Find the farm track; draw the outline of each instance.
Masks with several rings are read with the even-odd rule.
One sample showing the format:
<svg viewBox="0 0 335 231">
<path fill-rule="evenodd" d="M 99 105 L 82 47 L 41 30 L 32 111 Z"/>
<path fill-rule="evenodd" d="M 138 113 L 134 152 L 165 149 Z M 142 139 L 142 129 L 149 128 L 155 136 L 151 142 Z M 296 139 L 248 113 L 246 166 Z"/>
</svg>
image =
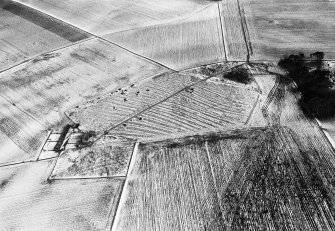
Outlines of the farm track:
<svg viewBox="0 0 335 231">
<path fill-rule="evenodd" d="M 249 53 L 249 46 L 246 41 L 245 23 L 244 23 L 238 0 L 228 0 L 217 3 L 221 6 L 219 7 L 220 11 L 221 21 L 225 41 L 225 45 L 227 53 L 227 57 L 229 61 L 235 60 L 235 61 L 239 60 L 248 61 Z"/>
<path fill-rule="evenodd" d="M 270 121 L 268 113 L 268 108 L 270 104 L 275 98 L 278 90 L 281 83 L 280 82 L 280 76 L 279 78 L 277 75 L 275 84 L 274 86 L 269 93 L 265 102 L 261 109 L 264 117 L 267 121 L 270 126 Z"/>
<path fill-rule="evenodd" d="M 221 11 L 220 5 L 221 4 L 217 3 L 219 14 L 220 22 L 222 36 L 222 40 L 224 49 L 225 56 L 225 60 L 228 62 L 229 60 L 227 56 L 227 51 L 228 53 L 227 49 L 224 32 L 223 24 L 222 20 Z"/>
<path fill-rule="evenodd" d="M 246 62 L 249 63 L 250 59 L 250 57 L 252 54 L 252 48 L 249 33 L 248 29 L 247 24 L 244 13 L 242 10 L 239 0 L 236 0 L 237 2 L 238 9 L 241 22 L 241 26 L 243 34 L 244 40 L 245 40 L 245 44 L 247 52 Z"/>
<path fill-rule="evenodd" d="M 46 197 L 51 204 L 40 201 L 44 208 L 40 221 L 42 229 L 47 229 L 45 214 L 51 214 L 54 222 L 70 229 L 80 229 L 102 227 L 106 223 L 105 229 L 120 230 L 207 230 L 220 231 L 223 227 L 227 230 L 301 230 L 335 230 L 335 208 L 333 204 L 335 192 L 333 185 L 335 174 L 334 148 L 330 151 L 329 146 L 325 145 L 325 140 L 329 141 L 323 132 L 315 130 L 309 119 L 299 115 L 293 115 L 302 121 L 290 123 L 291 115 L 286 115 L 285 103 L 290 104 L 288 88 L 278 74 L 275 83 L 260 110 L 269 126 L 247 130 L 231 136 L 214 134 L 208 137 L 203 134 L 194 139 L 177 134 L 183 138 L 165 140 L 161 142 L 152 142 L 153 137 L 159 139 L 168 137 L 166 131 L 178 130 L 199 131 L 199 127 L 205 131 L 208 127 L 217 127 L 218 121 L 215 110 L 205 110 L 212 105 L 228 113 L 221 121 L 235 125 L 231 120 L 238 116 L 239 109 L 249 105 L 238 100 L 232 101 L 236 107 L 234 111 L 230 106 L 216 104 L 215 97 L 221 97 L 224 101 L 228 100 L 228 96 L 220 94 L 220 88 L 198 87 L 203 92 L 199 94 L 196 87 L 214 76 L 209 77 L 188 85 L 176 92 L 168 92 L 169 96 L 133 114 L 130 108 L 137 106 L 140 101 L 129 102 L 126 107 L 120 102 L 105 105 L 110 107 L 115 106 L 131 116 L 123 117 L 123 113 L 112 113 L 123 118 L 96 139 L 92 146 L 99 144 L 101 137 L 107 133 L 128 138 L 146 138 L 137 143 L 130 157 L 125 176 L 89 177 L 51 177 L 61 156 L 46 159 L 5 165 L 0 167 L 10 167 L 25 164 L 34 164 L 57 159 L 48 178 L 54 185 L 42 181 L 36 184 L 40 193 L 35 197 L 33 192 L 27 192 L 22 201 L 46 196 L 43 190 L 50 192 L 54 189 L 65 190 L 66 194 L 89 202 L 84 205 L 72 204 L 72 200 L 63 205 L 62 195 L 48 194 L 60 199 L 53 202 L 54 198 Z M 249 63 L 253 50 L 245 18 L 238 0 L 237 1 L 247 52 L 246 59 Z M 259 94 L 244 124 L 248 124 L 259 101 Z M 81 190 L 66 188 L 79 181 L 85 185 Z M 96 184 L 91 184 L 100 179 L 109 181 L 109 187 Z M 103 119 L 109 112 L 100 107 L 101 113 L 99 119 Z M 82 217 L 85 221 L 78 221 L 72 214 L 83 213 Z M 58 221 L 58 211 L 65 211 L 66 217 Z M 30 205 L 23 203 L 23 211 L 33 210 Z M 86 217 L 86 211 L 94 211 L 93 216 Z M 71 221 L 76 220 L 77 226 L 71 228 Z M 0 214 L 7 216 L 6 212 L 0 208 Z M 71 213 L 67 213 L 70 207 L 76 207 Z M 275 114 L 268 109 L 274 105 Z M 151 125 L 146 128 L 142 119 Z M 147 102 L 151 97 L 147 96 L 142 99 Z M 223 46 L 226 51 L 226 44 L 223 36 Z M 219 14 L 223 34 L 221 12 Z M 84 223 L 93 219 L 93 224 Z M 107 222 L 101 219 L 107 215 Z M 13 227 L 9 218 L 9 228 Z M 193 99 L 188 98 L 190 94 L 194 95 Z M 117 186 L 111 186 L 116 180 Z M 64 188 L 57 186 L 64 183 Z M 164 87 L 156 89 L 164 91 Z M 319 135 L 323 136 L 319 141 Z"/>
<path fill-rule="evenodd" d="M 290 128 L 297 133 L 299 133 L 309 141 L 306 145 L 309 145 L 311 149 L 319 150 L 322 143 L 323 149 L 328 150 L 324 154 L 335 167 L 335 161 L 333 161 L 335 150 L 331 142 L 326 135 L 322 129 L 319 125 L 314 116 L 309 112 L 306 112 L 310 114 L 306 116 L 297 103 L 300 95 L 301 98 L 301 93 L 293 92 L 297 90 L 297 85 L 293 82 L 289 83 L 284 79 L 285 77 L 276 74 L 276 81 L 274 86 L 271 90 L 262 108 L 262 112 L 268 123 L 268 126 L 272 126 L 277 125 L 286 126 Z M 271 117 L 269 113 L 269 108 L 272 103 L 274 107 Z M 289 112 L 294 112 L 291 116 Z"/>
<path fill-rule="evenodd" d="M 256 108 L 258 103 L 259 103 L 259 97 L 261 96 L 258 95 L 256 100 L 248 117 L 245 123 L 247 125 L 248 124 L 250 120 L 253 115 L 253 111 L 254 112 Z"/>
<path fill-rule="evenodd" d="M 46 161 L 55 159 L 58 157 L 49 157 L 51 158 L 47 158 L 39 160 L 29 160 L 21 162 L 6 164 L 1 164 L 0 166 L 0 170 L 3 167 L 11 167 L 18 166 L 22 165 L 35 163 L 38 162 Z"/>
</svg>

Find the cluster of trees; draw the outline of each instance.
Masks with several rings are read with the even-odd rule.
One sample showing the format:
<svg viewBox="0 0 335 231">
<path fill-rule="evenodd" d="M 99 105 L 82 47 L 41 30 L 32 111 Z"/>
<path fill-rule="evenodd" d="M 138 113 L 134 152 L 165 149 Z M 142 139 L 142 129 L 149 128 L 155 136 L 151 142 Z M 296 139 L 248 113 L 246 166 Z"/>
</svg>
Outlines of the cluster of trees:
<svg viewBox="0 0 335 231">
<path fill-rule="evenodd" d="M 236 82 L 247 84 L 251 82 L 252 82 L 253 78 L 252 78 L 251 74 L 247 68 L 243 66 L 238 66 L 233 68 L 227 73 L 223 74 L 222 78 L 223 77 Z M 211 67 L 205 66 L 200 69 L 200 73 L 207 76 L 212 76 L 224 71 L 227 68 L 223 65 L 219 64 L 217 64 L 213 65 L 209 66 Z"/>
<path fill-rule="evenodd" d="M 85 146 L 89 145 L 93 143 L 94 139 L 96 136 L 97 135 L 95 131 L 87 131 L 89 132 L 84 132 L 80 140 L 79 145 L 80 146 Z"/>
<path fill-rule="evenodd" d="M 1 9 L 5 8 L 9 1 L 7 0 L 0 0 L 0 9 Z"/>
<path fill-rule="evenodd" d="M 246 84 L 250 83 L 252 80 L 252 78 L 250 72 L 245 68 L 240 66 L 235 68 L 234 68 L 229 72 L 224 75 L 224 78 L 241 83 Z"/>
<path fill-rule="evenodd" d="M 279 61 L 278 65 L 283 68 L 287 70 L 289 77 L 294 80 L 297 84 L 299 89 L 303 96 L 303 105 L 308 107 L 312 111 L 315 116 L 319 118 L 323 118 L 335 116 L 335 92 L 333 88 L 334 86 L 334 74 L 329 69 L 327 65 L 324 61 L 324 52 L 316 52 L 311 54 L 310 55 L 310 59 L 306 59 L 305 55 L 301 53 L 296 55 L 296 54 L 291 55 L 283 58 Z"/>
</svg>

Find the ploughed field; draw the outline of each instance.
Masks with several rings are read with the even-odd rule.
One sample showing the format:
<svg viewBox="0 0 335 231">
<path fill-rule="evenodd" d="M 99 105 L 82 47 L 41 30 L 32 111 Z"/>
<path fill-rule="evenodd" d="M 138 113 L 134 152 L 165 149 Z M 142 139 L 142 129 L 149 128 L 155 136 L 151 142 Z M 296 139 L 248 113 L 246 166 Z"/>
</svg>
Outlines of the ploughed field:
<svg viewBox="0 0 335 231">
<path fill-rule="evenodd" d="M 113 225 L 114 230 L 223 230 L 331 230 L 335 227 L 333 198 L 334 188 L 332 181 L 334 174 L 334 168 L 323 155 L 319 148 L 312 149 L 302 142 L 303 138 L 288 127 L 276 126 L 266 128 L 230 131 L 223 134 L 218 133 L 140 144 L 132 168 L 129 173 L 118 210 L 116 219 Z"/>
<path fill-rule="evenodd" d="M 94 1 L 8 0 L 0 4 L 0 230 L 237 230 L 335 230 L 334 186 L 335 164 L 334 148 L 328 138 L 334 134 L 332 120 L 322 121 L 322 129 L 316 119 L 301 108 L 301 96 L 295 83 L 275 64 L 267 62 L 296 51 L 311 53 L 316 49 L 325 52 L 329 59 L 335 55 L 333 5 L 330 1 L 304 1 L 226 0 L 222 1 L 190 0 L 155 1 L 151 0 L 125 1 Z M 247 74 L 247 79 L 230 75 L 238 69 Z"/>
</svg>

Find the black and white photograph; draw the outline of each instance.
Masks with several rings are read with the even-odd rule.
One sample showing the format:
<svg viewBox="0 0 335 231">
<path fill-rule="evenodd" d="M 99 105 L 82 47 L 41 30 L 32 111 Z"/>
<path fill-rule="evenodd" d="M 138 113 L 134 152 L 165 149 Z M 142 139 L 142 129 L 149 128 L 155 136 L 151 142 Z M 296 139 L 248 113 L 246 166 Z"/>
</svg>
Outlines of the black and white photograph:
<svg viewBox="0 0 335 231">
<path fill-rule="evenodd" d="M 0 231 L 335 231 L 335 1 L 331 0 L 0 0 Z"/>
</svg>

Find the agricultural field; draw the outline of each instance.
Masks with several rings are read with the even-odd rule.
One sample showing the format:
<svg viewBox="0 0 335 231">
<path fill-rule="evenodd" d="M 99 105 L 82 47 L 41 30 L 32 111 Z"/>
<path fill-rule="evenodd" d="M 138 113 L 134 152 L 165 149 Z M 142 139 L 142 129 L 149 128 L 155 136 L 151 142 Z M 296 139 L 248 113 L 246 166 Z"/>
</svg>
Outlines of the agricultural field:
<svg viewBox="0 0 335 231">
<path fill-rule="evenodd" d="M 213 230 L 219 230 L 223 227 L 224 223 L 217 194 L 215 190 L 215 183 L 212 175 L 210 162 L 206 147 L 206 140 L 202 136 L 194 138 L 190 137 L 175 141 L 169 140 L 151 144 L 140 144 L 138 151 L 134 156 L 134 163 L 131 164 L 132 168 L 130 168 L 113 226 L 112 230 Z M 237 144 L 244 138 L 233 140 Z"/>
<path fill-rule="evenodd" d="M 322 153 L 315 149 L 309 149 L 301 142 L 303 138 L 288 128 L 277 126 L 274 127 L 232 131 L 223 133 L 215 133 L 167 140 L 151 143 L 140 144 L 125 185 L 112 230 L 223 230 L 288 230 L 299 230 L 302 226 L 304 230 L 332 230 L 335 224 L 332 204 L 334 189 L 330 183 L 334 176 L 334 166 L 328 164 Z"/>
<path fill-rule="evenodd" d="M 129 161 L 132 155 L 135 143 L 131 142 L 108 141 L 104 140 L 103 145 L 99 144 L 95 144 L 91 146 L 77 149 L 70 149 L 63 152 L 57 160 L 57 162 L 50 179 L 90 178 L 107 177 L 125 177 L 128 169 Z"/>
<path fill-rule="evenodd" d="M 167 98 L 186 87 L 195 83 L 201 80 L 200 78 L 188 75 L 184 75 L 177 73 L 167 72 L 169 73 L 160 74 L 147 79 L 144 81 L 132 84 L 129 86 L 119 88 L 109 93 L 88 101 L 83 104 L 79 104 L 65 112 L 73 122 L 80 123 L 82 130 L 87 130 L 104 131 L 109 129 L 123 121 L 138 114 L 138 113 Z M 165 87 L 169 85 L 169 89 Z"/>
<path fill-rule="evenodd" d="M 135 2 L 130 0 L 121 1 L 117 0 L 101 1 L 98 3 L 93 0 L 86 0 L 83 5 L 81 0 L 70 1 L 62 0 L 55 2 L 51 0 L 17 0 L 21 3 L 44 12 L 59 19 L 96 35 L 103 35 L 118 31 L 127 30 L 148 25 L 157 24 L 167 21 L 174 20 L 191 15 L 195 12 L 211 3 L 209 0 L 172 0 L 168 2 L 161 0 L 157 1 L 147 0 L 139 0 Z"/>
<path fill-rule="evenodd" d="M 116 127 L 110 130 L 109 134 L 115 136 L 130 139 L 138 140 L 182 134 L 187 134 L 205 130 L 211 130 L 215 129 L 228 130 L 234 128 L 246 127 L 253 112 L 254 107 L 258 102 L 259 94 L 255 89 L 249 88 L 243 84 L 238 85 L 232 84 L 227 80 L 226 82 L 202 81 L 191 86 L 158 104 L 157 104 Z M 250 125 L 254 127 L 259 125 Z"/>
<path fill-rule="evenodd" d="M 251 60 L 277 60 L 285 55 L 302 52 L 308 54 L 317 51 L 324 51 L 328 59 L 335 59 L 335 19 L 333 16 L 335 13 L 335 5 L 330 1 L 305 1 L 282 0 L 278 1 L 256 0 L 239 0 L 242 14 L 246 21 L 247 31 L 251 34 L 250 38 L 252 49 Z"/>
<path fill-rule="evenodd" d="M 227 127 L 238 126 L 247 123 L 258 98 L 257 87 L 254 82 L 247 84 L 238 83 L 220 78 L 220 73 L 213 73 L 213 76 L 209 76 L 199 73 L 199 68 L 178 73 L 167 73 L 153 78 L 142 83 L 132 85 L 126 88 L 121 88 L 104 96 L 99 97 L 84 104 L 76 107 L 66 112 L 69 117 L 73 121 L 80 124 L 82 129 L 86 130 L 107 131 L 111 129 L 120 136 L 132 139 L 137 137 L 126 136 L 124 132 L 128 131 L 143 136 L 151 136 L 155 133 L 162 135 L 176 132 L 176 129 L 185 132 L 189 132 L 195 129 L 216 127 L 214 126 Z M 223 72 L 227 72 L 237 64 L 222 64 L 221 67 L 216 67 Z M 231 101 L 232 94 L 236 98 Z M 163 86 L 170 86 L 168 89 Z M 230 105 L 233 101 L 234 105 Z"/>
<path fill-rule="evenodd" d="M 335 130 L 332 106 L 334 102 L 335 65 L 333 61 L 335 54 L 335 6 L 331 1 L 289 0 L 173 0 L 169 1 L 155 0 L 106 0 L 102 1 L 86 0 L 0 0 L 0 230 L 26 231 L 65 230 L 123 231 L 188 230 L 202 231 L 309 230 L 326 231 L 335 230 Z M 310 56 L 299 55 L 281 56 L 302 52 L 308 54 L 319 51 Z"/>
<path fill-rule="evenodd" d="M 333 145 L 334 148 L 335 146 L 335 123 L 334 118 L 328 118 L 330 119 L 326 119 L 318 120 L 318 122 L 321 128 L 325 133 L 331 141 Z"/>
<path fill-rule="evenodd" d="M 106 39 L 144 56 L 148 57 L 176 70 L 179 70 L 205 64 L 225 61 L 226 57 L 218 6 L 213 4 L 185 19 L 164 24 L 162 24 L 114 33 L 104 36 Z"/>
<path fill-rule="evenodd" d="M 10 103 L 4 98 L 0 97 L 0 166 L 3 165 L 20 162 L 35 160 L 37 160 L 38 154 L 43 145 L 47 135 L 46 128 L 39 123 L 39 122 L 22 111 L 15 106 Z"/>
<path fill-rule="evenodd" d="M 227 60 L 232 61 L 243 61 L 247 60 L 250 56 L 250 46 L 251 46 L 248 32 L 247 30 L 245 18 L 241 15 L 240 10 L 241 12 L 239 1 L 235 0 L 229 0 L 223 1 L 218 3 L 220 14 L 223 31 L 224 44 L 225 46 Z"/>
<path fill-rule="evenodd" d="M 95 96 L 135 82 L 166 71 L 167 69 L 159 65 L 146 60 L 128 52 L 107 42 L 97 39 L 92 39 L 64 49 L 42 55 L 0 74 L 0 95 L 4 96 L 12 103 L 40 121 L 41 123 L 50 128 L 60 124 L 68 123 L 64 111 L 81 102 L 89 99 Z"/>
<path fill-rule="evenodd" d="M 57 20 L 32 9 L 20 6 L 22 5 L 8 0 L 5 5 L 0 8 L 0 72 L 4 70 L 20 63 L 30 58 L 49 51 L 62 47 L 67 46 L 79 41 L 91 37 L 88 34 L 67 24 L 65 24 Z"/>
<path fill-rule="evenodd" d="M 123 182 L 121 179 L 92 179 L 70 180 L 62 180 L 51 182 L 47 180 L 55 164 L 55 160 L 39 161 L 40 162 L 5 167 L 1 167 L 0 172 L 0 184 L 1 188 L 0 193 L 0 226 L 2 230 L 32 230 L 36 231 L 53 230 L 65 230 L 69 231 L 76 230 L 110 230 L 111 224 Z"/>
</svg>

